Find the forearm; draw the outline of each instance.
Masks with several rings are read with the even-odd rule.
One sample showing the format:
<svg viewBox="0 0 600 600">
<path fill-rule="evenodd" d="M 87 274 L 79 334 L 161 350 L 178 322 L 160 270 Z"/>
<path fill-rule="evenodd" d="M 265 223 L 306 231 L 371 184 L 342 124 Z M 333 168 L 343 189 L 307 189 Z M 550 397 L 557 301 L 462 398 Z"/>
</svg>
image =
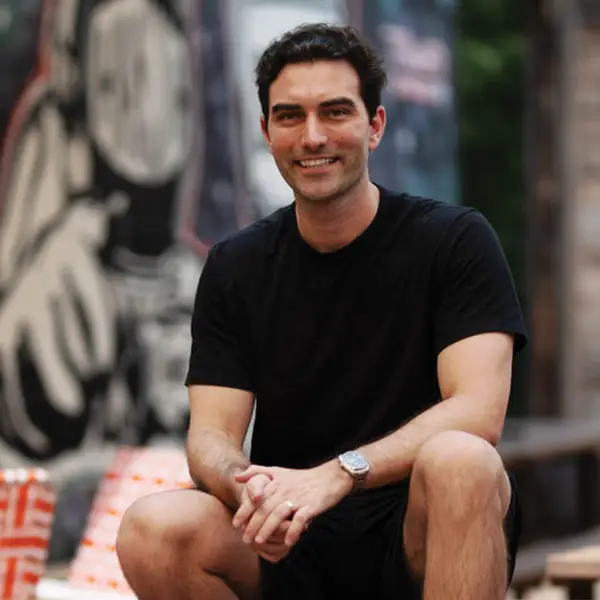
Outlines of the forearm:
<svg viewBox="0 0 600 600">
<path fill-rule="evenodd" d="M 236 482 L 234 478 L 236 474 L 246 469 L 251 464 L 235 441 L 221 431 L 215 429 L 205 428 L 188 435 L 186 448 L 189 467 L 192 480 L 200 487 L 204 488 L 234 510 L 238 508 L 241 492 L 244 485 Z"/>
<path fill-rule="evenodd" d="M 378 487 L 400 481 L 409 475 L 420 448 L 428 439 L 439 433 L 450 430 L 464 431 L 482 437 L 494 445 L 498 443 L 505 414 L 492 415 L 489 405 L 474 397 L 456 396 L 442 401 L 425 411 L 391 434 L 358 449 L 369 461 L 371 468 L 366 483 L 367 488 Z"/>
</svg>

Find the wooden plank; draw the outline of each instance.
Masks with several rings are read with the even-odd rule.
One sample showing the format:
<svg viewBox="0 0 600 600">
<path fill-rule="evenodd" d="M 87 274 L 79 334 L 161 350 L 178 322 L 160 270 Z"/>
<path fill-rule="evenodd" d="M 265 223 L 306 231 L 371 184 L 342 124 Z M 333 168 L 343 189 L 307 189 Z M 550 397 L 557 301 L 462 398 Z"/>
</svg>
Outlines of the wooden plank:
<svg viewBox="0 0 600 600">
<path fill-rule="evenodd" d="M 565 552 L 553 553 L 548 556 L 546 567 L 546 575 L 551 579 L 589 580 L 594 581 L 600 579 L 600 545 L 592 545 Z"/>
<path fill-rule="evenodd" d="M 546 564 L 548 556 L 581 548 L 600 544 L 600 526 L 586 532 L 565 538 L 545 540 L 523 547 L 518 551 L 514 577 L 514 583 L 515 587 L 537 582 L 543 579 L 546 571 Z"/>
<path fill-rule="evenodd" d="M 577 455 L 595 449 L 600 450 L 600 419 L 575 419 L 571 420 L 548 418 L 507 419 L 501 442 L 498 449 L 507 466 L 513 468 L 523 463 Z"/>
</svg>

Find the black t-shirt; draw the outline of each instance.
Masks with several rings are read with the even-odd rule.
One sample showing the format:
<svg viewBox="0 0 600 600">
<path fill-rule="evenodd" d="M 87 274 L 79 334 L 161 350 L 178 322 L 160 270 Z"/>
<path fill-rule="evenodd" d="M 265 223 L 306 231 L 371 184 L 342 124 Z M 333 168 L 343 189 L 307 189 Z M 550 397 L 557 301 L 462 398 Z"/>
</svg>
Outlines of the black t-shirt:
<svg viewBox="0 0 600 600">
<path fill-rule="evenodd" d="M 310 247 L 299 234 L 293 203 L 213 247 L 200 278 L 192 323 L 192 346 L 187 384 L 205 384 L 250 390 L 256 395 L 257 409 L 251 452 L 253 463 L 297 468 L 308 467 L 384 436 L 440 400 L 436 369 L 437 356 L 445 347 L 461 339 L 484 332 L 498 331 L 515 334 L 515 350 L 525 346 L 525 328 L 513 281 L 496 234 L 482 215 L 475 210 L 388 191 L 380 187 L 380 204 L 374 220 L 358 238 L 338 251 L 321 254 Z"/>
</svg>

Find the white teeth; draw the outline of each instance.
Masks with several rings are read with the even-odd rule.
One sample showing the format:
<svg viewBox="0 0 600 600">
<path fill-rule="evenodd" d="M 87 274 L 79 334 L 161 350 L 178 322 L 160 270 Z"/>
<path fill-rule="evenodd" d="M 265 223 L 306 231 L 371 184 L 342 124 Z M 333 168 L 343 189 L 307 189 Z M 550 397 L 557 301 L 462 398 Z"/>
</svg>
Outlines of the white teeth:
<svg viewBox="0 0 600 600">
<path fill-rule="evenodd" d="M 306 167 L 315 167 L 333 163 L 336 160 L 333 158 L 328 158 L 326 159 L 319 159 L 299 161 L 301 166 Z"/>
</svg>

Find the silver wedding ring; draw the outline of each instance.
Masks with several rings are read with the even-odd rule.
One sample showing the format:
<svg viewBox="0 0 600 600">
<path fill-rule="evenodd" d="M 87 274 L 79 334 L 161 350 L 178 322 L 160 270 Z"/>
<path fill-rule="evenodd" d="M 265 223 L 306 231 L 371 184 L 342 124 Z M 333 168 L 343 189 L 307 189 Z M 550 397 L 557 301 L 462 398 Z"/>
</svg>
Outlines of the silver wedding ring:
<svg viewBox="0 0 600 600">
<path fill-rule="evenodd" d="M 286 500 L 284 504 L 291 510 L 293 510 L 295 507 L 294 503 L 290 500 Z"/>
</svg>

